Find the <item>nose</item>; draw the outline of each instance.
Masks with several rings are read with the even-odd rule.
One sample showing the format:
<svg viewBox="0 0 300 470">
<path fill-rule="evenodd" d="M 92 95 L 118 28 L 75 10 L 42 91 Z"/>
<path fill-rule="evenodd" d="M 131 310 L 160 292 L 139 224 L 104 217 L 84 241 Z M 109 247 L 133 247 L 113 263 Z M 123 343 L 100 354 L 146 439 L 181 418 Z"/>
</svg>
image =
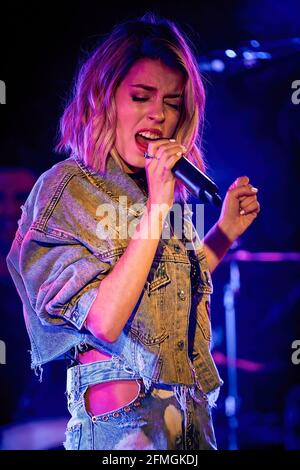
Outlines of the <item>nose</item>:
<svg viewBox="0 0 300 470">
<path fill-rule="evenodd" d="M 162 122 L 165 120 L 164 107 L 163 103 L 162 103 L 157 100 L 155 100 L 152 104 L 150 109 L 148 113 L 148 116 L 150 120 L 158 122 Z"/>
</svg>

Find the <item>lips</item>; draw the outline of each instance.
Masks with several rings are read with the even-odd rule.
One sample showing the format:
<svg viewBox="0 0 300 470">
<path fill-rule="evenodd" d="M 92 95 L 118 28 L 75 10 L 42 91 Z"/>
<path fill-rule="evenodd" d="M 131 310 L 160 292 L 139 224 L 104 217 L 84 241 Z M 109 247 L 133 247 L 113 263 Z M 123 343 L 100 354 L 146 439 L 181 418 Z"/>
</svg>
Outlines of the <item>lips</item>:
<svg viewBox="0 0 300 470">
<path fill-rule="evenodd" d="M 142 132 L 149 132 L 153 134 L 157 135 L 157 138 L 162 138 L 162 131 L 160 129 L 150 128 L 143 128 L 137 131 L 136 135 Z"/>
<path fill-rule="evenodd" d="M 135 138 L 136 144 L 139 150 L 143 153 L 148 150 L 148 144 L 158 139 L 162 138 L 162 133 L 163 132 L 158 129 L 150 128 L 144 128 L 140 130 L 135 134 Z M 142 132 L 148 132 L 152 134 L 158 136 L 154 139 L 155 138 L 148 138 L 140 135 L 138 134 Z"/>
<path fill-rule="evenodd" d="M 148 145 L 150 141 L 138 135 L 136 135 L 135 138 L 136 144 L 139 150 L 143 153 L 148 150 Z"/>
</svg>

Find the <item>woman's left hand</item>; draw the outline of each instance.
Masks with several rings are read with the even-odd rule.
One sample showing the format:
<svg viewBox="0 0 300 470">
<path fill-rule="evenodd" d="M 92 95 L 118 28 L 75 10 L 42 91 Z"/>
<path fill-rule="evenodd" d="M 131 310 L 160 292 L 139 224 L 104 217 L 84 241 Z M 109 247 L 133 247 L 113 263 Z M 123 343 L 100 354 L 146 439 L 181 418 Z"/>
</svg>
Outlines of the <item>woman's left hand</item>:
<svg viewBox="0 0 300 470">
<path fill-rule="evenodd" d="M 257 199 L 257 188 L 255 188 L 249 183 L 249 179 L 246 175 L 238 178 L 229 188 L 227 192 L 223 203 L 220 217 L 218 223 L 219 227 L 225 234 L 231 242 L 232 242 L 244 233 L 244 232 L 252 223 L 257 216 L 260 210 L 260 205 Z"/>
</svg>

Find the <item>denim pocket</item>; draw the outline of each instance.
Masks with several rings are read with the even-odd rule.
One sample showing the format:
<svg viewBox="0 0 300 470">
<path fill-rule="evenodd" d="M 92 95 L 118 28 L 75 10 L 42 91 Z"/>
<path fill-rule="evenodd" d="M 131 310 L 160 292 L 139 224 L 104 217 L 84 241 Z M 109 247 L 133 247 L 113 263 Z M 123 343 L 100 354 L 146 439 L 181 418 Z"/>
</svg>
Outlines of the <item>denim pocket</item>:
<svg viewBox="0 0 300 470">
<path fill-rule="evenodd" d="M 139 321 L 135 324 L 136 325 L 131 327 L 131 335 L 132 335 L 140 341 L 138 342 L 140 342 L 146 346 L 151 346 L 158 345 L 162 342 L 169 336 L 168 332 L 164 329 L 160 329 L 162 330 L 158 333 L 156 335 L 154 332 L 146 331 L 141 321 Z"/>
<path fill-rule="evenodd" d="M 206 256 L 203 249 L 200 249 L 202 250 L 196 252 L 197 258 L 200 265 L 200 277 L 198 286 L 197 291 L 200 293 L 212 294 L 213 292 L 213 285 L 211 275 L 207 261 Z"/>
<path fill-rule="evenodd" d="M 167 330 L 166 323 L 163 315 L 166 315 L 165 308 L 169 309 L 169 305 L 166 306 L 166 286 L 171 283 L 171 280 L 165 262 L 159 262 L 155 261 L 148 276 L 145 292 L 144 291 L 128 324 L 130 328 L 130 333 L 142 343 L 143 345 L 150 346 L 161 343 L 163 341 L 167 338 L 169 334 Z"/>
<path fill-rule="evenodd" d="M 211 275 L 208 269 L 204 269 L 201 267 L 200 281 L 198 285 L 197 290 L 199 293 L 208 294 L 212 294 L 213 290 L 212 280 L 211 279 Z"/>
<path fill-rule="evenodd" d="M 67 427 L 65 435 L 66 439 L 64 443 L 64 446 L 66 450 L 79 450 L 80 444 L 81 434 L 81 430 L 82 426 L 81 423 L 79 423 L 72 426 L 68 427 Z"/>
<path fill-rule="evenodd" d="M 166 264 L 165 262 L 161 262 L 157 265 L 158 264 L 154 261 L 151 269 L 149 273 L 148 278 L 146 285 L 146 287 L 148 295 L 150 295 L 162 287 L 165 286 L 171 282 L 171 280 L 168 274 Z"/>
</svg>

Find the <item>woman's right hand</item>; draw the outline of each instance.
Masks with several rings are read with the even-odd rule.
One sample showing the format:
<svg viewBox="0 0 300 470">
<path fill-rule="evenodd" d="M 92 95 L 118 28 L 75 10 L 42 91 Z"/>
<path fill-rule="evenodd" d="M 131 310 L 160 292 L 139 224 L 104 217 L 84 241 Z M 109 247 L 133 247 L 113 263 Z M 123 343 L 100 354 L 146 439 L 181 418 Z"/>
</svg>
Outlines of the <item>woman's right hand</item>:
<svg viewBox="0 0 300 470">
<path fill-rule="evenodd" d="M 176 177 L 171 171 L 175 164 L 186 152 L 186 148 L 182 145 L 178 144 L 174 139 L 159 139 L 148 145 L 148 153 L 158 158 L 156 159 L 145 159 L 145 168 L 147 176 L 149 196 L 148 202 L 151 204 L 167 204 L 171 209 L 174 199 L 174 193 Z"/>
</svg>

